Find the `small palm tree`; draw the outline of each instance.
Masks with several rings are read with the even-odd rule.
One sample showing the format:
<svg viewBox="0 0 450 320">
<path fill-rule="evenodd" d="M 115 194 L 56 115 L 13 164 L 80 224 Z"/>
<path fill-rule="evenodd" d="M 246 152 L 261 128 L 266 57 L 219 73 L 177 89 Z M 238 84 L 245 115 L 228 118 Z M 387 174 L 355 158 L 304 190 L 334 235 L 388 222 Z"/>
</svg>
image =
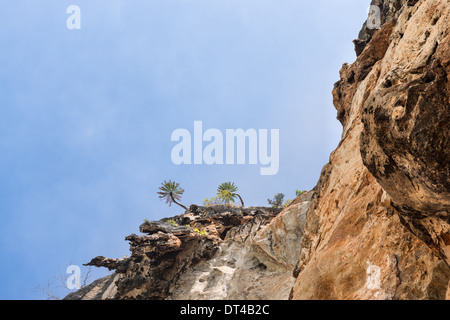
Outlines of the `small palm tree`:
<svg viewBox="0 0 450 320">
<path fill-rule="evenodd" d="M 238 189 L 233 182 L 225 182 L 220 185 L 219 186 L 217 192 L 218 197 L 226 204 L 228 204 L 232 202 L 234 203 L 237 196 L 240 200 L 243 208 L 244 208 L 244 203 L 241 196 L 235 192 L 239 190 Z"/>
<path fill-rule="evenodd" d="M 185 190 L 181 188 L 179 183 L 173 182 L 170 179 L 169 182 L 164 181 L 159 189 L 162 191 L 158 192 L 160 200 L 164 200 L 171 206 L 172 202 L 180 206 L 186 210 L 188 212 L 188 208 L 181 204 L 176 201 L 180 201 L 183 194 Z"/>
</svg>

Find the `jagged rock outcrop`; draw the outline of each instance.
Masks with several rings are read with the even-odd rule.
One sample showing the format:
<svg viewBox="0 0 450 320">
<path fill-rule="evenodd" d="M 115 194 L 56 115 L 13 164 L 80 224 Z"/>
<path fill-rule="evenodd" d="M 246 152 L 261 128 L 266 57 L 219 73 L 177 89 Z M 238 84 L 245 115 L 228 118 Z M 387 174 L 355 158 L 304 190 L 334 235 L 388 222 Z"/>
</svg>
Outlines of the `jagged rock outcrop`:
<svg viewBox="0 0 450 320">
<path fill-rule="evenodd" d="M 385 24 L 396 20 L 398 12 L 401 10 L 403 5 L 407 5 L 409 6 L 417 4 L 417 0 L 403 1 L 405 0 L 372 0 L 370 5 L 369 12 L 369 16 L 366 22 L 364 22 L 363 26 L 359 34 L 357 39 L 354 40 L 356 54 L 359 56 L 363 51 L 365 47 L 370 41 L 372 37 L 378 30 L 380 26 Z"/>
<path fill-rule="evenodd" d="M 364 125 L 361 141 L 361 152 L 364 164 L 391 197 L 395 207 L 401 215 L 402 223 L 450 264 L 450 35 L 449 10 L 447 1 L 427 1 L 409 9 L 409 13 L 404 13 L 399 17 L 397 25 L 391 36 L 390 48 L 380 65 L 378 79 L 362 107 L 362 121 Z"/>
<path fill-rule="evenodd" d="M 113 275 L 104 278 L 88 287 L 69 295 L 66 299 L 200 299 L 288 299 L 294 280 L 292 273 L 300 254 L 300 241 L 312 191 L 299 198 L 280 214 L 281 209 L 265 208 L 242 209 L 223 206 L 205 207 L 193 206 L 183 215 L 155 222 L 146 222 L 140 226 L 140 232 L 146 235 L 131 235 L 125 238 L 130 242 L 131 257 L 119 259 L 111 259 L 100 256 L 93 259 L 87 265 L 107 268 L 115 271 Z"/>
<path fill-rule="evenodd" d="M 144 223 L 140 228 L 142 235 L 129 235 L 131 257 L 121 259 L 95 258 L 89 264 L 115 270 L 113 274 L 69 295 L 67 299 L 444 299 L 450 299 L 450 61 L 450 0 L 373 0 L 372 4 L 380 9 L 380 27 L 375 29 L 365 23 L 355 43 L 357 59 L 352 65 L 344 64 L 332 93 L 338 119 L 343 125 L 342 139 L 322 172 L 316 187 L 281 212 L 267 208 L 192 207 L 185 214 L 171 219 Z"/>
</svg>

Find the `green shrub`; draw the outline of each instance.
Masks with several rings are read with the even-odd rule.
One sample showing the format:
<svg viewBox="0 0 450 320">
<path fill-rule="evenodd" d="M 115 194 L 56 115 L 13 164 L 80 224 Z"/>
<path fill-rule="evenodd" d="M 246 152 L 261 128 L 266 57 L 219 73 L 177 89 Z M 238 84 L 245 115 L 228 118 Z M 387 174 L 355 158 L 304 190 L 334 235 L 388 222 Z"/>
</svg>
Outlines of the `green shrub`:
<svg viewBox="0 0 450 320">
<path fill-rule="evenodd" d="M 203 230 L 201 232 L 198 228 L 194 228 L 196 229 L 193 229 L 193 231 L 201 235 L 202 235 L 206 236 L 207 234 L 207 232 Z"/>
<path fill-rule="evenodd" d="M 293 201 L 294 200 L 289 199 L 285 201 L 282 206 L 284 207 L 282 208 L 285 208 L 289 206 Z"/>
<path fill-rule="evenodd" d="M 282 193 L 277 193 L 272 200 L 268 199 L 268 203 L 274 208 L 281 208 L 283 206 L 284 196 L 286 196 Z"/>
<path fill-rule="evenodd" d="M 175 220 L 171 220 L 173 219 L 167 221 L 167 223 L 171 224 L 173 226 L 178 226 L 178 225 Z"/>
<path fill-rule="evenodd" d="M 296 197 L 298 197 L 307 192 L 308 191 L 302 190 L 304 191 L 296 190 Z"/>
<path fill-rule="evenodd" d="M 203 201 L 203 205 L 206 207 L 210 207 L 223 204 L 222 198 L 221 200 L 217 195 L 216 197 L 208 198 L 204 199 Z"/>
</svg>

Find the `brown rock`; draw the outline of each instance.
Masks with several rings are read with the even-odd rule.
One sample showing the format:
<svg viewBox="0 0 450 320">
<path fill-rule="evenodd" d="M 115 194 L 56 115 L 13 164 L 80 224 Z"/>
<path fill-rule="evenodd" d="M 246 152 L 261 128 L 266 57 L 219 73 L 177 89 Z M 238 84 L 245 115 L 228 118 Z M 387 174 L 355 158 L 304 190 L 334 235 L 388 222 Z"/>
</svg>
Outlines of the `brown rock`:
<svg viewBox="0 0 450 320">
<path fill-rule="evenodd" d="M 397 19 L 385 24 L 372 38 L 354 64 L 344 66 L 341 72 L 341 80 L 336 84 L 333 94 L 338 116 L 344 127 L 343 138 L 337 149 L 333 152 L 316 188 L 317 195 L 313 200 L 313 209 L 307 218 L 300 262 L 294 274 L 298 276 L 291 294 L 292 299 L 445 299 L 449 281 L 450 271 L 447 264 L 449 220 L 449 126 L 448 63 L 449 5 L 447 1 L 429 0 L 403 6 Z"/>
</svg>

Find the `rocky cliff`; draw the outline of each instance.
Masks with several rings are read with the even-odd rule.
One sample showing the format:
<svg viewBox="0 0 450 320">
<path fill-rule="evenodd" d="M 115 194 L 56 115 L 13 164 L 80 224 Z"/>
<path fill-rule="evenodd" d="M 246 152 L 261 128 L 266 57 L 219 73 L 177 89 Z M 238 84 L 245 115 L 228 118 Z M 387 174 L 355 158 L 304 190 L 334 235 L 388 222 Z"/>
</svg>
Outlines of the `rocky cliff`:
<svg viewBox="0 0 450 320">
<path fill-rule="evenodd" d="M 379 28 L 369 28 L 369 23 L 365 23 L 355 43 L 357 59 L 352 65 L 344 64 L 332 93 L 339 121 L 343 124 L 342 139 L 322 172 L 317 185 L 313 190 L 295 200 L 293 204 L 281 212 L 267 208 L 243 209 L 220 207 L 209 208 L 193 206 L 181 216 L 156 222 L 146 222 L 140 228 L 142 235 L 129 235 L 131 257 L 121 259 L 95 258 L 88 264 L 110 268 L 116 272 L 70 295 L 66 299 L 443 299 L 450 298 L 450 87 L 450 2 L 446 0 L 375 0 L 371 3 L 380 9 Z"/>
<path fill-rule="evenodd" d="M 146 222 L 140 226 L 140 230 L 144 235 L 131 235 L 126 238 L 130 243 L 131 256 L 127 258 L 111 259 L 99 256 L 93 259 L 88 265 L 107 268 L 116 272 L 70 295 L 65 299 L 253 299 L 257 300 L 278 299 L 288 299 L 295 280 L 292 275 L 300 255 L 300 243 L 308 209 L 313 192 L 308 192 L 297 199 L 287 209 L 259 208 L 244 209 L 225 206 L 203 207 L 192 205 L 185 214 L 155 222 Z"/>
</svg>

